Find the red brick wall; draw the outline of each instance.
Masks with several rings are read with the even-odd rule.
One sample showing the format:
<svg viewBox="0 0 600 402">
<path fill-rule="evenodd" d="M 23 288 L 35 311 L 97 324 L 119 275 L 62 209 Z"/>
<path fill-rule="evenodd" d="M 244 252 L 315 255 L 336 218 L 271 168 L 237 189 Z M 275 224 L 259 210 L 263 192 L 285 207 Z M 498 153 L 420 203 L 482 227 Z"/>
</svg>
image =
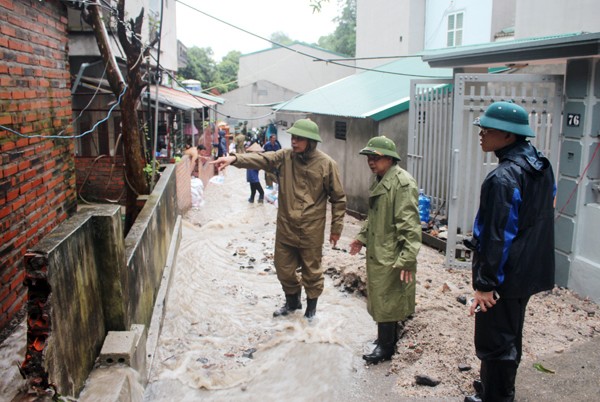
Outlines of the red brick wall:
<svg viewBox="0 0 600 402">
<path fill-rule="evenodd" d="M 76 209 L 76 201 L 73 153 L 73 140 L 52 140 L 19 136 L 0 126 L 0 328 L 4 328 L 21 308 L 26 298 L 26 290 L 23 283 L 25 273 L 23 257 L 27 249 L 34 245 Z M 68 45 L 66 8 L 57 0 L 0 0 L 0 125 L 25 135 L 56 135 L 68 125 L 71 117 L 71 101 L 67 49 Z M 70 135 L 72 130 L 68 129 L 64 135 Z"/>
<path fill-rule="evenodd" d="M 75 158 L 77 189 L 78 193 L 85 201 L 94 202 L 120 202 L 124 206 L 126 199 L 126 190 L 124 178 L 124 163 L 122 157 L 113 158 L 108 156 L 102 157 L 79 157 Z"/>
</svg>

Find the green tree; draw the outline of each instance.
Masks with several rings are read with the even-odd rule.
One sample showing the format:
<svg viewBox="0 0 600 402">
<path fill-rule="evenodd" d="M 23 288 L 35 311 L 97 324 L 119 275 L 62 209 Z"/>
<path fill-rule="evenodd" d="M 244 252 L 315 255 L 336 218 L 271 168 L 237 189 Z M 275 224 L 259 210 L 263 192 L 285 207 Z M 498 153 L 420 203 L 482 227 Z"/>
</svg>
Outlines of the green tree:
<svg viewBox="0 0 600 402">
<path fill-rule="evenodd" d="M 332 34 L 320 37 L 318 43 L 320 47 L 342 54 L 349 56 L 355 56 L 356 38 L 356 0 L 339 0 L 346 2 L 341 15 L 333 20 L 338 24 L 336 29 Z"/>
<path fill-rule="evenodd" d="M 321 11 L 322 3 L 325 3 L 330 1 L 328 0 L 311 0 L 309 5 L 313 8 L 313 13 L 315 12 L 319 12 Z"/>
<path fill-rule="evenodd" d="M 275 42 L 282 45 L 290 45 L 294 43 L 294 40 L 290 38 L 287 34 L 281 31 L 278 31 L 271 34 L 269 39 L 273 42 Z M 273 44 L 272 43 L 272 47 L 277 47 L 277 45 Z"/>
<path fill-rule="evenodd" d="M 195 79 L 200 81 L 204 89 L 213 86 L 217 73 L 217 67 L 215 62 L 213 59 L 213 52 L 211 47 L 200 48 L 195 46 L 187 50 L 187 55 L 188 61 L 186 67 L 178 69 L 178 74 L 185 79 Z"/>
<path fill-rule="evenodd" d="M 230 51 L 217 66 L 215 79 L 213 85 L 222 93 L 238 88 L 237 78 L 239 66 L 239 59 L 242 53 L 238 51 Z"/>
</svg>

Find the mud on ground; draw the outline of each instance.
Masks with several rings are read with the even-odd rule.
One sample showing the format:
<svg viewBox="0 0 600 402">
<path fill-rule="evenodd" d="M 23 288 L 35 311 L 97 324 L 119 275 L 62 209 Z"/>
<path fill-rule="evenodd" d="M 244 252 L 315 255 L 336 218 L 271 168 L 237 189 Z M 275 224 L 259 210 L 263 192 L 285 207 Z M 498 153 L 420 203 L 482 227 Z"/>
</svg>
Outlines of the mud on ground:
<svg viewBox="0 0 600 402">
<path fill-rule="evenodd" d="M 389 367 L 389 374 L 396 377 L 397 394 L 407 397 L 421 397 L 438 398 L 458 397 L 473 393 L 471 382 L 478 377 L 479 362 L 475 355 L 473 340 L 474 318 L 469 316 L 464 300 L 469 298 L 472 292 L 469 270 L 445 268 L 443 253 L 423 245 L 418 258 L 416 313 L 405 324 L 401 339 L 397 342 L 397 351 Z M 568 289 L 558 288 L 533 296 L 528 305 L 525 322 L 522 366 L 535 364 L 541 356 L 550 353 L 560 354 L 573 347 L 600 335 L 600 313 L 598 305 L 580 297 Z M 366 294 L 366 280 L 364 248 L 358 256 L 351 256 L 345 249 L 363 222 L 347 216 L 342 240 L 337 251 L 325 246 L 323 262 L 324 267 L 341 291 Z M 416 385 L 416 375 L 424 375 L 441 382 L 436 386 Z M 374 322 L 372 335 L 376 338 L 376 327 Z"/>
</svg>

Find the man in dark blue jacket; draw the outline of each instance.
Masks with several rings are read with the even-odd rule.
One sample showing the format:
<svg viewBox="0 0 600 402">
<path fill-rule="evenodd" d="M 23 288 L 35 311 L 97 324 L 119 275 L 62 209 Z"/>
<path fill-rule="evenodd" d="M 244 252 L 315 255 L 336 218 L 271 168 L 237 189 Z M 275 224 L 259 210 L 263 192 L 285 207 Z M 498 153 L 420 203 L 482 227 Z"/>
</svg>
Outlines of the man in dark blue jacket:
<svg viewBox="0 0 600 402">
<path fill-rule="evenodd" d="M 282 149 L 281 145 L 277 139 L 276 133 L 272 132 L 269 137 L 269 141 L 263 146 L 264 152 L 272 152 Z M 266 186 L 269 190 L 273 188 L 273 183 L 278 183 L 278 172 L 276 168 L 271 171 L 265 170 L 265 178 Z"/>
<path fill-rule="evenodd" d="M 473 239 L 466 245 L 474 250 L 472 269 L 472 278 L 474 293 L 470 314 L 475 314 L 475 347 L 477 356 L 481 362 L 480 374 L 482 381 L 474 383 L 477 395 L 465 397 L 465 401 L 513 401 L 515 396 L 515 380 L 522 353 L 522 335 L 526 306 L 529 299 L 533 294 L 553 288 L 555 268 L 554 253 L 554 212 L 555 180 L 550 162 L 527 139 L 535 136 L 529 125 L 528 114 L 521 106 L 507 102 L 497 102 L 490 105 L 483 116 L 473 123 L 480 127 L 480 144 L 483 152 L 494 152 L 499 161 L 497 168 L 488 174 L 481 187 L 480 204 L 473 230 Z"/>
</svg>

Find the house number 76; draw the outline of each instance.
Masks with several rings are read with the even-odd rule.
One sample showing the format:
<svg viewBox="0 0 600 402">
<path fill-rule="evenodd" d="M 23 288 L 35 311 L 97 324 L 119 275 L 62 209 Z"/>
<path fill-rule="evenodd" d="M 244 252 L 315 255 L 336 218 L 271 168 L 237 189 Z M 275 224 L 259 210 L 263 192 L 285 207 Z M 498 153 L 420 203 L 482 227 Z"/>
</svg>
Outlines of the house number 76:
<svg viewBox="0 0 600 402">
<path fill-rule="evenodd" d="M 580 123 L 581 115 L 579 114 L 568 113 L 567 116 L 567 126 L 572 127 L 579 127 Z"/>
</svg>

